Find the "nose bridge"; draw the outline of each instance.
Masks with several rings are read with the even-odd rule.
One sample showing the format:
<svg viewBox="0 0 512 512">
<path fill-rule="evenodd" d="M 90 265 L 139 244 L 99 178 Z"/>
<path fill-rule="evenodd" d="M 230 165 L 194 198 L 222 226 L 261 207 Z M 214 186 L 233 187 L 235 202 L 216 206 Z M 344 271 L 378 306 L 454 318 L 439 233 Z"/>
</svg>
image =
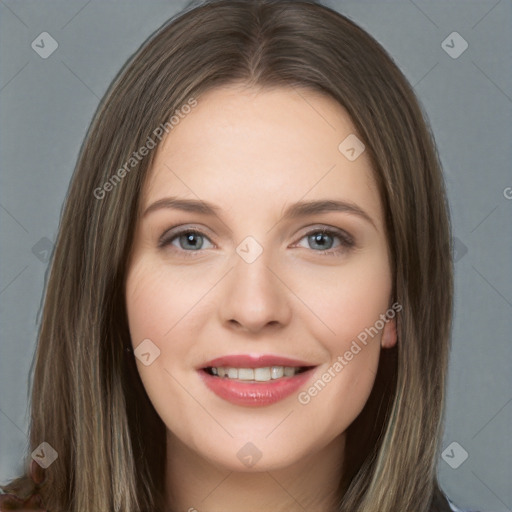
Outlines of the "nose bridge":
<svg viewBox="0 0 512 512">
<path fill-rule="evenodd" d="M 256 331 L 271 323 L 287 323 L 289 314 L 288 299 L 286 292 L 286 288 L 275 275 L 276 271 L 272 267 L 272 251 L 263 247 L 254 237 L 247 237 L 236 247 L 236 252 L 233 256 L 233 267 L 228 278 L 228 285 L 225 290 L 225 295 L 221 301 L 220 312 L 223 322 L 234 322 L 252 331 Z"/>
</svg>

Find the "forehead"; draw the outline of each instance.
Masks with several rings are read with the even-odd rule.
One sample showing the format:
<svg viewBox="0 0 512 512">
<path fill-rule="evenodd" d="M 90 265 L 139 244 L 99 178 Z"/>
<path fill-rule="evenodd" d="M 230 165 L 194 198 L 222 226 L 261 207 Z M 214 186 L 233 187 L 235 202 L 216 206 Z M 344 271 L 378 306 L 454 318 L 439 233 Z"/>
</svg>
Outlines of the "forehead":
<svg viewBox="0 0 512 512">
<path fill-rule="evenodd" d="M 377 221 L 381 215 L 380 203 L 369 158 L 364 150 L 356 160 L 350 162 L 338 147 L 347 137 L 356 135 L 356 130 L 346 110 L 332 98 L 314 91 L 299 88 L 249 89 L 234 85 L 210 90 L 199 98 L 197 106 L 174 127 L 159 146 L 145 184 L 143 207 L 168 195 L 207 200 L 218 204 L 227 209 L 282 209 L 283 203 L 293 202 L 301 199 L 334 198 L 364 203 L 366 209 Z"/>
</svg>

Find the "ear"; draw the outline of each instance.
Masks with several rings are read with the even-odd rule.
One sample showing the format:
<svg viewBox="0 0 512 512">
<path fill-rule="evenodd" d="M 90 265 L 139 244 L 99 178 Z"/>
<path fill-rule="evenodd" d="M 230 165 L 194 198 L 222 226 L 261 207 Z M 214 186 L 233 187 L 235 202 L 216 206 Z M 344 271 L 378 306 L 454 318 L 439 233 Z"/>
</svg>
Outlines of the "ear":
<svg viewBox="0 0 512 512">
<path fill-rule="evenodd" d="M 387 321 L 382 332 L 381 343 L 382 348 L 391 348 L 395 346 L 397 342 L 396 317 Z"/>
</svg>

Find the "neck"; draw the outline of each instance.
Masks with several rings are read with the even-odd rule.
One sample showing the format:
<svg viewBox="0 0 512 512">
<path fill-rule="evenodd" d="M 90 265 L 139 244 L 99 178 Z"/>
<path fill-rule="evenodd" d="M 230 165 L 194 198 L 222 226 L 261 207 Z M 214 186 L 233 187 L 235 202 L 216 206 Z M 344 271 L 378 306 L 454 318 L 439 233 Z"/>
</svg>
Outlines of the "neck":
<svg viewBox="0 0 512 512">
<path fill-rule="evenodd" d="M 234 512 L 260 510 L 271 510 L 275 512 L 334 512 L 338 500 L 338 488 L 341 475 L 345 438 L 343 433 L 321 450 L 285 468 L 265 471 L 235 472 L 214 464 L 191 450 L 168 431 L 167 436 L 167 454 L 166 485 L 168 509 L 173 512 Z"/>
</svg>

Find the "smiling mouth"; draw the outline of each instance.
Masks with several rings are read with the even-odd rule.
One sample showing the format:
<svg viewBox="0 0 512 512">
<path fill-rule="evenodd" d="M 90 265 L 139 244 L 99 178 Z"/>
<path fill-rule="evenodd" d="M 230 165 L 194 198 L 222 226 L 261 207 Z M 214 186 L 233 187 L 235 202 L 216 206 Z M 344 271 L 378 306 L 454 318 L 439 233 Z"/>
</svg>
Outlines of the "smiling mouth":
<svg viewBox="0 0 512 512">
<path fill-rule="evenodd" d="M 302 366 L 303 362 L 282 357 L 267 356 L 259 357 L 257 362 L 254 357 L 234 356 L 230 358 L 219 358 L 198 369 L 199 374 L 206 387 L 222 399 L 238 406 L 257 407 L 269 406 L 286 398 L 296 392 L 311 379 L 317 366 Z M 278 366 L 278 361 L 286 364 Z"/>
<path fill-rule="evenodd" d="M 290 378 L 314 368 L 313 366 L 303 366 L 299 367 L 285 366 L 272 366 L 252 368 L 240 368 L 220 366 L 218 367 L 209 367 L 203 368 L 203 371 L 212 376 L 225 379 L 247 382 L 266 382 L 274 380 Z"/>
</svg>

